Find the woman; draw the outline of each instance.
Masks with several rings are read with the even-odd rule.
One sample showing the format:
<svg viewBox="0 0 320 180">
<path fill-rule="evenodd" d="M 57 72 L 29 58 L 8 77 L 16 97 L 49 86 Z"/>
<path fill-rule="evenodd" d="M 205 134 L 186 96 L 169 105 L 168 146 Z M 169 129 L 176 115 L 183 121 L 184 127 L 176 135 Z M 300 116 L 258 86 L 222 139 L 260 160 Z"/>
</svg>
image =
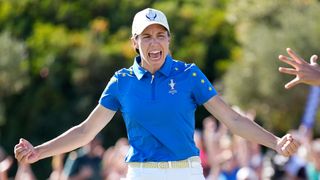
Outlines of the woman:
<svg viewBox="0 0 320 180">
<path fill-rule="evenodd" d="M 166 16 L 160 11 L 148 8 L 137 13 L 134 18 L 132 26 L 132 44 L 139 55 L 135 58 L 134 63 L 130 68 L 120 70 L 112 77 L 101 96 L 99 103 L 85 121 L 52 140 L 35 147 L 22 138 L 15 148 L 15 155 L 19 162 L 32 163 L 44 158 L 70 151 L 86 144 L 93 139 L 98 132 L 109 123 L 117 110 L 121 111 L 125 121 L 130 147 L 126 159 L 129 167 L 126 179 L 204 179 L 200 163 L 198 150 L 195 145 L 193 138 L 195 122 L 194 115 L 196 107 L 203 104 L 208 111 L 228 127 L 232 132 L 252 141 L 257 142 L 275 150 L 284 156 L 288 156 L 295 152 L 299 144 L 289 135 L 279 138 L 272 134 L 253 122 L 235 112 L 220 98 L 212 85 L 196 65 L 188 64 L 175 60 L 169 55 L 170 31 Z"/>
</svg>

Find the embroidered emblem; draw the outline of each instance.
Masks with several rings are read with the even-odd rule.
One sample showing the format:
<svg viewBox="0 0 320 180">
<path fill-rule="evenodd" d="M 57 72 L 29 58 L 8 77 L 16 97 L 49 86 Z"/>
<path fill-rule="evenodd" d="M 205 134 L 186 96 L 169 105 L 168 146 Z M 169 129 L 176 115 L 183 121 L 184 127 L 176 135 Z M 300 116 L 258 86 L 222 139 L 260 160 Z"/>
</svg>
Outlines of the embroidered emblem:
<svg viewBox="0 0 320 180">
<path fill-rule="evenodd" d="M 204 84 L 205 82 L 205 80 L 203 79 L 201 79 L 201 83 Z"/>
<path fill-rule="evenodd" d="M 195 77 L 198 75 L 194 72 L 193 74 L 192 72 L 192 76 Z"/>
<path fill-rule="evenodd" d="M 178 92 L 177 91 L 175 88 L 176 83 L 172 80 L 174 79 L 171 79 L 169 84 L 168 84 L 170 87 L 169 93 L 173 95 Z"/>
<path fill-rule="evenodd" d="M 157 15 L 154 11 L 150 9 L 148 13 L 147 15 L 146 13 L 146 17 L 151 21 L 154 21 L 157 16 Z"/>
</svg>

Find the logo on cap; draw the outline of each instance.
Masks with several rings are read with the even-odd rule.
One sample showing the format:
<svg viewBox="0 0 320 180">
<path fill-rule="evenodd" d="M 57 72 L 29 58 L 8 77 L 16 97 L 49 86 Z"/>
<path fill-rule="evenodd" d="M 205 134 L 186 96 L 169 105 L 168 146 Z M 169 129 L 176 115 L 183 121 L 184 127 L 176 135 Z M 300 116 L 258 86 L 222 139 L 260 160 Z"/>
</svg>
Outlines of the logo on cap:
<svg viewBox="0 0 320 180">
<path fill-rule="evenodd" d="M 156 12 L 155 12 L 150 9 L 148 13 L 147 15 L 146 13 L 146 17 L 151 21 L 154 21 L 157 16 Z"/>
</svg>

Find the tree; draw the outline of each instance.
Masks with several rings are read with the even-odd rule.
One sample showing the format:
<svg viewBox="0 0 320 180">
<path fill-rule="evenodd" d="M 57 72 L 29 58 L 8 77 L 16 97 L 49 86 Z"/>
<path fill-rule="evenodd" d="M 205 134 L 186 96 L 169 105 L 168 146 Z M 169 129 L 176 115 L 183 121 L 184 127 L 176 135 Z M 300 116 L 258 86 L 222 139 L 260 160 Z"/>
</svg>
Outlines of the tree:
<svg viewBox="0 0 320 180">
<path fill-rule="evenodd" d="M 260 114 L 265 126 L 273 130 L 284 132 L 291 128 L 296 128 L 300 122 L 306 100 L 307 88 L 302 86 L 293 89 L 289 91 L 285 90 L 283 86 L 291 77 L 286 76 L 278 72 L 278 68 L 281 63 L 277 60 L 278 54 L 285 54 L 285 47 L 290 47 L 297 51 L 307 58 L 313 54 L 319 52 L 318 41 L 320 37 L 320 25 L 315 21 L 310 21 L 310 19 L 319 19 L 320 3 L 316 1 L 304 1 L 300 0 L 290 1 L 259 1 L 248 0 L 244 1 L 234 1 L 230 7 L 230 19 L 235 23 L 237 35 L 241 48 L 241 53 L 237 53 L 234 57 L 235 61 L 226 74 L 224 79 L 225 95 L 226 99 L 232 104 L 236 104 L 246 108 L 256 108 Z"/>
<path fill-rule="evenodd" d="M 10 33 L 6 32 L 0 33 L 0 55 L 1 59 L 0 64 L 0 85 L 1 83 L 0 90 L 0 126 L 5 123 L 5 119 L 4 115 L 5 107 L 3 103 L 4 99 L 5 98 L 13 94 L 20 92 L 28 83 L 28 79 L 27 72 L 28 68 L 26 62 L 27 55 L 26 51 L 26 47 L 24 43 L 17 40 L 11 37 Z"/>
</svg>

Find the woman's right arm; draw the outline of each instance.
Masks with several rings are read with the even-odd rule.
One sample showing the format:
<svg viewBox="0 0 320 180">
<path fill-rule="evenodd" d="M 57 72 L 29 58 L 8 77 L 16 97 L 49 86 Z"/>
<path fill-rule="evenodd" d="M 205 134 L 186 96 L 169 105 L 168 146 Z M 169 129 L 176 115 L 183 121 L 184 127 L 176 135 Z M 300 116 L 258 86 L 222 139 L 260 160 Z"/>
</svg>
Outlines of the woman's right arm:
<svg viewBox="0 0 320 180">
<path fill-rule="evenodd" d="M 23 139 L 20 139 L 20 142 L 15 146 L 14 151 L 16 159 L 20 162 L 25 163 L 33 163 L 41 159 L 63 153 L 68 152 L 85 145 L 89 143 L 110 121 L 116 112 L 106 108 L 99 104 L 91 113 L 85 121 L 78 125 L 71 128 L 59 136 L 53 139 L 35 147 L 27 141 Z"/>
</svg>

